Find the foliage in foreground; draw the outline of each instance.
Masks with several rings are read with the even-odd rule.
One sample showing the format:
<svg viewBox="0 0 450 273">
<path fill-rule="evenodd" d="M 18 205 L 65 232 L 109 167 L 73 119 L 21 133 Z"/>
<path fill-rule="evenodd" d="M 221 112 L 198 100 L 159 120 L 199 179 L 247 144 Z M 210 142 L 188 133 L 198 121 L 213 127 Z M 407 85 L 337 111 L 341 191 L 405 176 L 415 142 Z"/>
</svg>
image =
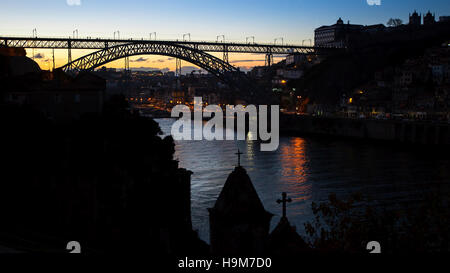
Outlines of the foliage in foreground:
<svg viewBox="0 0 450 273">
<path fill-rule="evenodd" d="M 311 246 L 318 251 L 327 252 L 367 253 L 366 244 L 370 241 L 378 241 L 381 245 L 383 253 L 449 252 L 450 211 L 448 200 L 441 198 L 442 194 L 428 194 L 421 203 L 398 210 L 389 210 L 371 206 L 368 200 L 359 194 L 353 194 L 346 200 L 339 200 L 335 194 L 331 194 L 327 201 L 319 204 L 313 203 L 312 208 L 315 217 L 313 221 L 305 224 L 305 229 L 310 241 Z"/>
</svg>

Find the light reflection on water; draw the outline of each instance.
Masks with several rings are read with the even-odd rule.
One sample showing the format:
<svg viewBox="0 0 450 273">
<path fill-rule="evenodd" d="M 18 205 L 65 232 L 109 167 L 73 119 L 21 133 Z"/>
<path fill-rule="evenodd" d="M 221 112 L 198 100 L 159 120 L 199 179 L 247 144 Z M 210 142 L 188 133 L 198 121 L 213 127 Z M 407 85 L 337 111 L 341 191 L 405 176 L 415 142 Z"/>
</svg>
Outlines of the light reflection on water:
<svg viewBox="0 0 450 273">
<path fill-rule="evenodd" d="M 198 230 L 200 237 L 209 243 L 209 226 L 207 209 L 213 206 L 229 174 L 237 163 L 236 153 L 238 148 L 243 152 L 241 163 L 246 169 L 266 209 L 275 215 L 271 221 L 272 228 L 278 223 L 282 208 L 275 202 L 285 191 L 292 200 L 288 205 L 287 215 L 291 223 L 295 225 L 299 234 L 304 234 L 304 222 L 312 220 L 311 202 L 325 201 L 330 193 L 335 193 L 339 196 L 345 196 L 354 192 L 359 192 L 373 199 L 375 203 L 390 207 L 394 207 L 403 202 L 414 202 L 422 196 L 424 191 L 436 189 L 446 192 L 450 182 L 449 159 L 435 159 L 432 155 L 424 156 L 401 148 L 368 143 L 356 143 L 349 141 L 293 137 L 280 137 L 280 144 L 277 151 L 261 153 L 259 141 L 176 141 L 175 159 L 179 159 L 179 165 L 193 172 L 191 184 L 192 204 L 192 220 L 194 229 Z M 156 119 L 165 135 L 170 133 L 173 119 Z"/>
</svg>

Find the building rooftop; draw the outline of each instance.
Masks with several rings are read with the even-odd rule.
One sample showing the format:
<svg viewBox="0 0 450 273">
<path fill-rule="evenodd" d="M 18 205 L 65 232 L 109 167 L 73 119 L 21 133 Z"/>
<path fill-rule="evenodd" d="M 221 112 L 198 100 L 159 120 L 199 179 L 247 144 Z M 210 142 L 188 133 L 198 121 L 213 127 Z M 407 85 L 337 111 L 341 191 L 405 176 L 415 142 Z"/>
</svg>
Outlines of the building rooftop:
<svg viewBox="0 0 450 273">
<path fill-rule="evenodd" d="M 30 73 L 40 73 L 41 70 L 38 64 L 33 60 L 27 57 L 23 56 L 0 56 L 1 59 L 0 62 L 3 63 L 1 70 L 1 74 L 5 74 L 8 76 L 21 76 Z"/>
<path fill-rule="evenodd" d="M 295 227 L 291 226 L 287 218 L 288 217 L 281 217 L 280 221 L 272 232 L 269 237 L 269 245 L 270 251 L 274 254 L 280 255 L 285 254 L 292 254 L 305 251 L 310 250 L 309 246 L 307 244 L 297 232 L 296 233 Z"/>
<path fill-rule="evenodd" d="M 263 205 L 246 171 L 243 167 L 239 166 L 234 169 L 234 170 L 228 177 L 222 190 L 214 206 L 210 211 L 216 213 L 227 216 L 247 216 L 251 217 L 253 216 L 258 217 L 272 215 L 264 209 Z"/>
</svg>

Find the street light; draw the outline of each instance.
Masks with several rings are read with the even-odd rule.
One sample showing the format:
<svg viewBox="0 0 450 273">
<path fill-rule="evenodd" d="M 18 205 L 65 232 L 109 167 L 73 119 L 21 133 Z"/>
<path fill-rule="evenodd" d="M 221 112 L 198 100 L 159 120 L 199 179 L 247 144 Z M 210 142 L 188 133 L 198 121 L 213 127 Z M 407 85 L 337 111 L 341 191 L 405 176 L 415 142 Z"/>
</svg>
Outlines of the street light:
<svg viewBox="0 0 450 273">
<path fill-rule="evenodd" d="M 187 34 L 183 34 L 183 41 L 187 41 L 185 39 L 186 36 L 189 37 L 189 42 L 191 39 L 191 34 L 189 33 L 185 33 Z"/>
<path fill-rule="evenodd" d="M 310 39 L 304 39 L 302 42 L 302 46 L 303 46 L 305 41 L 309 41 L 310 42 L 310 46 L 312 46 L 312 40 Z"/>
<path fill-rule="evenodd" d="M 37 38 L 37 30 L 35 27 L 33 30 L 33 35 L 32 33 L 33 38 Z M 35 53 L 34 49 L 35 50 L 33 46 L 32 51 L 32 59 L 34 60 L 35 55 L 34 51 Z M 33 43 L 34 45 L 34 42 Z"/>
<path fill-rule="evenodd" d="M 219 38 L 223 38 L 222 39 L 223 44 L 225 41 L 225 35 L 218 35 L 216 38 L 216 42 L 219 42 Z"/>
<path fill-rule="evenodd" d="M 283 37 L 278 37 L 280 38 L 275 38 L 274 41 L 274 46 L 276 44 L 277 40 L 281 40 L 281 44 L 282 46 L 284 42 Z"/>
</svg>

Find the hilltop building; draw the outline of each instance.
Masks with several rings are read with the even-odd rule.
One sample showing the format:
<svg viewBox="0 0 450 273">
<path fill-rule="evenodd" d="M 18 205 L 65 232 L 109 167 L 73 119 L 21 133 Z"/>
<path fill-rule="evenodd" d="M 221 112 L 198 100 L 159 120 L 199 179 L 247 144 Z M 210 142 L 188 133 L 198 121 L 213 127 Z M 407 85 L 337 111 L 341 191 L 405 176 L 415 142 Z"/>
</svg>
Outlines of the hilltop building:
<svg viewBox="0 0 450 273">
<path fill-rule="evenodd" d="M 417 11 L 415 11 L 411 14 L 409 14 L 409 25 L 412 26 L 421 26 L 422 24 L 422 16 L 423 18 L 423 25 L 427 26 L 432 25 L 436 23 L 436 16 L 429 11 L 424 15 L 417 13 Z M 441 19 L 443 17 L 440 17 L 440 22 L 441 22 L 445 21 Z"/>
<path fill-rule="evenodd" d="M 439 18 L 439 22 L 449 22 L 450 20 L 450 16 L 440 16 Z"/>
<path fill-rule="evenodd" d="M 315 33 L 314 42 L 315 46 L 324 47 L 330 47 L 345 48 L 350 46 L 350 36 L 360 34 L 366 32 L 372 32 L 383 31 L 385 28 L 385 26 L 381 24 L 364 26 L 355 24 L 350 24 L 349 20 L 346 25 L 340 17 L 335 24 L 330 26 L 322 26 L 316 29 L 315 28 Z"/>
<path fill-rule="evenodd" d="M 321 26 L 315 30 L 315 35 L 314 42 L 315 46 L 326 47 L 334 47 L 343 48 L 347 46 L 346 39 L 346 35 L 353 31 L 357 31 L 362 29 L 363 25 L 356 25 L 348 23 L 349 24 L 344 24 L 343 20 L 340 17 L 335 24 L 330 26 Z"/>
<path fill-rule="evenodd" d="M 435 14 L 431 14 L 431 13 L 429 10 L 428 13 L 424 16 L 423 21 L 424 25 L 431 25 L 435 23 L 436 23 L 435 16 Z"/>
<path fill-rule="evenodd" d="M 421 25 L 422 17 L 421 15 L 416 12 L 418 11 L 414 11 L 413 14 L 409 14 L 409 25 L 414 26 L 419 26 Z"/>
</svg>

